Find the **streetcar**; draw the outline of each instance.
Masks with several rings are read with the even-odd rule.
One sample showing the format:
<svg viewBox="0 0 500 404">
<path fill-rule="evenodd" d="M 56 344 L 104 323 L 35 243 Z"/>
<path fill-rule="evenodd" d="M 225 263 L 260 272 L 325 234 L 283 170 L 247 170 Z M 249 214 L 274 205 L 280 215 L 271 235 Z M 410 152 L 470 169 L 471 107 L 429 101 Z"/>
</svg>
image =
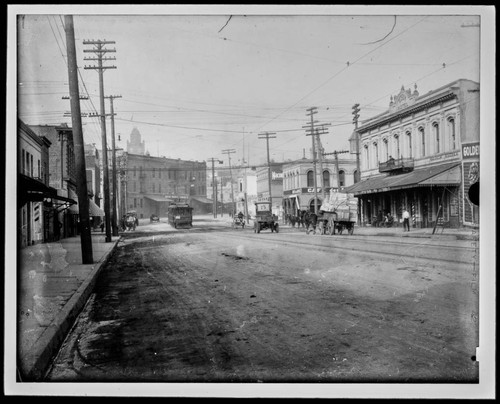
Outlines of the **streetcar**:
<svg viewBox="0 0 500 404">
<path fill-rule="evenodd" d="M 169 205 L 167 214 L 168 216 L 168 221 L 171 226 L 175 228 L 192 228 L 193 208 L 186 203 L 175 203 L 170 205 Z"/>
</svg>

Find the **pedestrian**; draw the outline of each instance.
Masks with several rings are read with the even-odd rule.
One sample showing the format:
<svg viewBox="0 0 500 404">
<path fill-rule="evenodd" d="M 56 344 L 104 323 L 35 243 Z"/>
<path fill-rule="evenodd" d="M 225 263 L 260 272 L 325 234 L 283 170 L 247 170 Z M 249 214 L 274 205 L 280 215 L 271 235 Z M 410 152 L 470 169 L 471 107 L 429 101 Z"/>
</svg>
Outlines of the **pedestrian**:
<svg viewBox="0 0 500 404">
<path fill-rule="evenodd" d="M 409 223 L 410 215 L 407 209 L 405 208 L 403 212 L 403 223 L 404 231 L 410 231 L 410 225 Z"/>
<path fill-rule="evenodd" d="M 104 220 L 103 220 L 100 225 L 101 231 L 102 234 L 104 231 Z"/>
<path fill-rule="evenodd" d="M 379 210 L 377 214 L 377 216 L 376 227 L 380 227 L 382 225 L 383 219 L 383 215 L 382 210 Z"/>
</svg>

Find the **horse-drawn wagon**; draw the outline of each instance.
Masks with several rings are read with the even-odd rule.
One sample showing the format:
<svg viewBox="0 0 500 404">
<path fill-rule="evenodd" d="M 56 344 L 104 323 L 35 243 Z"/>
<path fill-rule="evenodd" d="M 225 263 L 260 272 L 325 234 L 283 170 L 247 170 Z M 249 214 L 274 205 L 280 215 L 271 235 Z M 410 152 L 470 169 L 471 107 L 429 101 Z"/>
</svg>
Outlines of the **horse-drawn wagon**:
<svg viewBox="0 0 500 404">
<path fill-rule="evenodd" d="M 320 213 L 318 216 L 318 223 L 320 228 L 321 234 L 325 234 L 334 235 L 336 230 L 340 235 L 346 230 L 351 236 L 354 231 L 354 226 L 357 220 L 358 210 L 358 198 L 356 198 L 351 194 L 332 191 L 328 200 L 323 203 L 320 208 Z"/>
</svg>

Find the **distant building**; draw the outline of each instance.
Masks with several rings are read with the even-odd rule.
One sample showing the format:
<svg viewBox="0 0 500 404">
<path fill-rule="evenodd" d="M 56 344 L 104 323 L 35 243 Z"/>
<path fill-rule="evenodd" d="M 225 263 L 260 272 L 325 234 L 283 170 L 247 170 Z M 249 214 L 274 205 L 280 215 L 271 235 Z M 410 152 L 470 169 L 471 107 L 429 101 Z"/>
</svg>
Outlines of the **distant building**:
<svg viewBox="0 0 500 404">
<path fill-rule="evenodd" d="M 130 135 L 130 140 L 131 141 L 127 140 L 127 150 L 126 148 L 127 153 L 139 155 L 146 155 L 145 141 L 141 140 L 141 135 L 139 131 L 136 127 L 134 127 Z"/>
<path fill-rule="evenodd" d="M 201 162 L 127 153 L 123 153 L 120 159 L 120 178 L 124 200 L 121 215 L 131 210 L 135 210 L 139 218 L 149 218 L 153 213 L 164 218 L 169 204 L 179 198 L 189 201 L 196 198 L 206 197 L 206 174 L 207 168 L 205 162 Z"/>
<path fill-rule="evenodd" d="M 414 227 L 433 227 L 439 224 L 454 227 L 465 225 L 479 226 L 479 207 L 471 201 L 468 194 L 471 186 L 479 181 L 479 83 L 464 79 L 460 79 L 420 96 L 415 86 L 414 91 L 402 87 L 400 92 L 390 99 L 388 110 L 363 122 L 357 131 L 360 140 L 361 180 L 347 190 L 361 199 L 361 219 L 363 224 L 371 224 L 378 211 L 391 212 L 398 224 L 402 219 L 402 212 L 406 208 L 410 211 Z"/>
<path fill-rule="evenodd" d="M 269 166 L 262 166 L 256 167 L 257 201 L 267 201 L 272 200 L 272 210 L 275 215 L 282 216 L 283 184 L 283 163 L 271 162 Z M 271 173 L 270 183 L 269 181 L 269 172 Z M 271 196 L 270 193 L 269 188 L 271 188 Z"/>
</svg>

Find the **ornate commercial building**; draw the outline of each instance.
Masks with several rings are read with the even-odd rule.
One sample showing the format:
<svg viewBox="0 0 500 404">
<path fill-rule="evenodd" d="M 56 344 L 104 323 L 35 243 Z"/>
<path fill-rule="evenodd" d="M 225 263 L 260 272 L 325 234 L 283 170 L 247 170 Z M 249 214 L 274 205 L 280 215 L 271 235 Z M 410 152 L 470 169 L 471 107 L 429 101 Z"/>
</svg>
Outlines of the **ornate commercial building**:
<svg viewBox="0 0 500 404">
<path fill-rule="evenodd" d="M 402 88 L 398 94 L 391 98 L 388 110 L 363 122 L 350 139 L 360 139 L 361 181 L 346 189 L 361 199 L 361 224 L 370 224 L 379 211 L 390 212 L 399 224 L 402 219 L 402 213 L 405 208 L 410 212 L 414 227 L 434 227 L 438 225 L 454 227 L 467 225 L 477 226 L 479 222 L 479 210 L 469 196 L 469 188 L 479 180 L 479 84 L 470 80 L 460 79 L 422 95 L 417 90 L 416 85 L 414 90 Z"/>
</svg>

